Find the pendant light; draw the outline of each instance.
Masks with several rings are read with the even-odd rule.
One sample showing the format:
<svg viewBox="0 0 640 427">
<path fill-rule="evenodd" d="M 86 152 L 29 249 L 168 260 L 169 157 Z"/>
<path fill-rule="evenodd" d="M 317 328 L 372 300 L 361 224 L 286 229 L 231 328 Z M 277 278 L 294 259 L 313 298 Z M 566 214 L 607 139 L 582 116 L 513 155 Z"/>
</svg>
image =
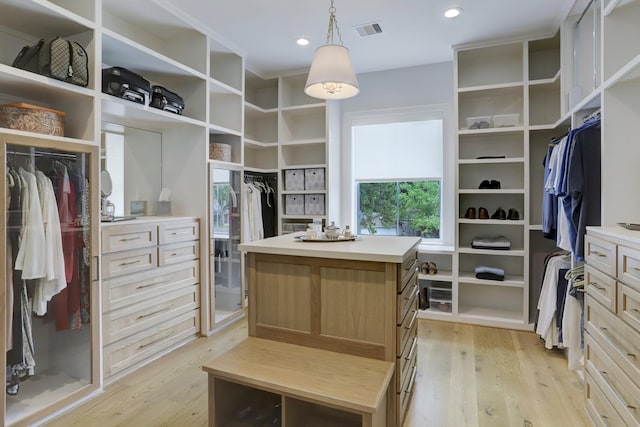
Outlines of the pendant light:
<svg viewBox="0 0 640 427">
<path fill-rule="evenodd" d="M 315 53 L 304 90 L 307 95 L 322 99 L 343 99 L 357 95 L 359 91 L 357 79 L 353 69 L 348 49 L 343 44 L 335 15 L 336 10 L 331 0 L 328 30 L 325 45 L 318 47 Z M 334 44 L 334 33 L 337 34 L 339 44 Z"/>
</svg>

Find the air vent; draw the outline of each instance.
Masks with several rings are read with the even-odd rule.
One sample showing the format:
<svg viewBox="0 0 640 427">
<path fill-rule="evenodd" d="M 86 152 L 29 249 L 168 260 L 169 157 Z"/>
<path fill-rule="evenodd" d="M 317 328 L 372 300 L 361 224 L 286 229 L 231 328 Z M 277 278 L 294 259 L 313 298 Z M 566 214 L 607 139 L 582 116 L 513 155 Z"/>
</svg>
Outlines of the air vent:
<svg viewBox="0 0 640 427">
<path fill-rule="evenodd" d="M 370 23 L 356 26 L 355 25 L 355 29 L 361 37 L 364 37 L 382 33 L 382 29 L 379 22 Z"/>
</svg>

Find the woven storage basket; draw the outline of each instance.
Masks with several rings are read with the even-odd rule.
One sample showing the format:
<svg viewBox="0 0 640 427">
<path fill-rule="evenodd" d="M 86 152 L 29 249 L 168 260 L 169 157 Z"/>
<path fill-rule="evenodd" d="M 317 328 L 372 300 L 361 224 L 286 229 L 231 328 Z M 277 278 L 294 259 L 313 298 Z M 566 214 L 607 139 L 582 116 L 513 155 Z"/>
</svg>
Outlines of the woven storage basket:
<svg viewBox="0 0 640 427">
<path fill-rule="evenodd" d="M 10 104 L 0 105 L 0 127 L 50 135 L 60 136 L 64 136 L 64 119 L 65 113 L 61 111 L 46 108 L 24 103 L 14 103 Z"/>
<path fill-rule="evenodd" d="M 228 144 L 211 142 L 210 145 L 209 155 L 210 159 L 215 160 L 230 162 L 231 160 L 231 146 Z"/>
</svg>

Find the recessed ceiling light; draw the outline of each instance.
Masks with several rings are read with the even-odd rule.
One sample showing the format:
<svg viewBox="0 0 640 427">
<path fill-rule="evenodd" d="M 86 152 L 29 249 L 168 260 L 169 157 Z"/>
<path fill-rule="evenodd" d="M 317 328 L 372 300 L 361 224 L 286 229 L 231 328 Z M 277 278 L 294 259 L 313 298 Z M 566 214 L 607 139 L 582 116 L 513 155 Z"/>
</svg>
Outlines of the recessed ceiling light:
<svg viewBox="0 0 640 427">
<path fill-rule="evenodd" d="M 447 18 L 454 18 L 461 14 L 462 12 L 462 8 L 458 7 L 454 7 L 456 8 L 451 8 L 446 11 L 445 10 L 444 16 Z"/>
<path fill-rule="evenodd" d="M 299 38 L 296 42 L 297 44 L 301 46 L 305 46 L 309 44 L 309 40 L 305 38 Z"/>
</svg>

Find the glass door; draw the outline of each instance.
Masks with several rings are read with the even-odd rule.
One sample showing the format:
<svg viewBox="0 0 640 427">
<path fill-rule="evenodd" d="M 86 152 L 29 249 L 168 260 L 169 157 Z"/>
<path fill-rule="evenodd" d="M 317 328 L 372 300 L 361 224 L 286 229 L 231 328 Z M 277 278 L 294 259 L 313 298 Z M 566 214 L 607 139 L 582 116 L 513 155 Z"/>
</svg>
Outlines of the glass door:
<svg viewBox="0 0 640 427">
<path fill-rule="evenodd" d="M 212 311 L 211 322 L 211 329 L 242 311 L 242 305 L 241 257 L 238 248 L 241 236 L 241 170 L 227 165 L 222 167 L 212 162 L 210 173 L 210 223 L 212 252 L 210 258 L 210 290 Z"/>
<path fill-rule="evenodd" d="M 26 144 L 5 141 L 2 148 L 6 171 L 4 188 L 6 229 L 4 251 L 6 266 L 5 309 L 7 316 L 2 321 L 6 353 L 5 425 L 36 419 L 60 407 L 60 403 L 95 390 L 99 381 L 98 352 L 99 311 L 96 304 L 97 281 L 91 279 L 96 275 L 93 249 L 97 246 L 94 233 L 96 220 L 92 214 L 97 208 L 95 193 L 97 148 L 62 142 L 51 143 L 45 140 L 7 137 Z"/>
</svg>

